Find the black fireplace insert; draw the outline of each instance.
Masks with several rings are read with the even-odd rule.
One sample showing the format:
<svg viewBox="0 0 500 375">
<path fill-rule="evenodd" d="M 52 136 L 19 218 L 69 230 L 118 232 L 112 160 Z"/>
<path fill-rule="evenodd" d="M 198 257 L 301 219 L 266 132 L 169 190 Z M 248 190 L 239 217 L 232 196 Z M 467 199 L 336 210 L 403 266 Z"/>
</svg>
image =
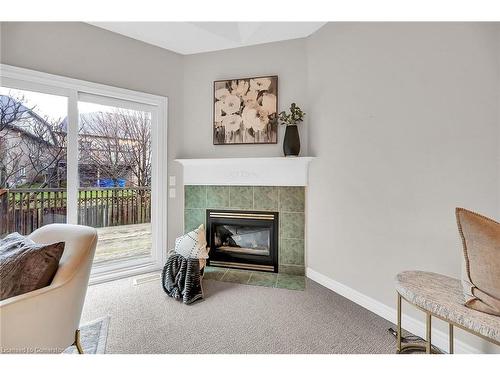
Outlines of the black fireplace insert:
<svg viewBox="0 0 500 375">
<path fill-rule="evenodd" d="M 278 272 L 278 212 L 222 210 L 208 209 L 207 213 L 207 243 L 210 248 L 208 265 L 273 272 Z"/>
</svg>

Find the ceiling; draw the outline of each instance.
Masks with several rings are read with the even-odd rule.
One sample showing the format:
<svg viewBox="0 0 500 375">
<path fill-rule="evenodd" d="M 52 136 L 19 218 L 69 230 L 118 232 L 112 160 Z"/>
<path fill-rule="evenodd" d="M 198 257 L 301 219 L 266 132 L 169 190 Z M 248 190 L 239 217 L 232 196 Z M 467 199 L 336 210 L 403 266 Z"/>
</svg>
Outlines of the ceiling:
<svg viewBox="0 0 500 375">
<path fill-rule="evenodd" d="M 307 37 L 323 26 L 325 22 L 91 22 L 92 25 L 154 45 L 182 54 L 190 54 L 227 49 L 285 40 Z"/>
</svg>

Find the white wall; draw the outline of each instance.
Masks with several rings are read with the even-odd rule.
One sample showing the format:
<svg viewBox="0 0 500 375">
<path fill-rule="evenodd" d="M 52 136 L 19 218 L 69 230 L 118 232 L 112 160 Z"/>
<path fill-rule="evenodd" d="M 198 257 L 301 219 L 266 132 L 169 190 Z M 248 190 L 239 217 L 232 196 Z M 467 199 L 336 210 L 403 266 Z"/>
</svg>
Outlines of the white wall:
<svg viewBox="0 0 500 375">
<path fill-rule="evenodd" d="M 217 80 L 268 75 L 278 75 L 278 103 L 279 111 L 288 109 L 292 102 L 296 102 L 299 106 L 306 106 L 307 97 L 306 88 L 307 83 L 306 70 L 305 39 L 294 40 L 226 50 L 222 51 L 190 55 L 184 56 L 184 79 L 183 83 L 184 101 L 184 115 L 183 130 L 184 136 L 179 147 L 179 157 L 187 158 L 202 157 L 235 157 L 258 156 L 283 156 L 282 142 L 284 129 L 280 125 L 279 130 L 278 143 L 274 145 L 213 145 L 212 138 L 213 82 Z M 301 155 L 307 155 L 307 120 L 302 125 L 300 130 L 301 142 Z"/>
<path fill-rule="evenodd" d="M 497 177 L 498 175 L 498 186 L 500 187 L 500 96 L 499 94 L 498 103 L 497 127 L 498 133 L 498 144 L 499 146 L 497 150 L 498 150 L 497 160 L 498 168 Z M 498 65 L 500 65 L 500 23 L 496 23 L 497 35 L 497 40 L 498 52 L 497 57 Z M 498 214 L 497 218 L 500 218 L 500 188 L 498 190 Z M 500 81 L 500 68 L 497 74 L 498 78 L 497 78 L 499 83 Z"/>
<path fill-rule="evenodd" d="M 454 216 L 454 207 L 461 206 L 499 218 L 499 126 L 500 70 L 498 50 L 498 28 L 491 24 L 399 23 L 337 23 L 326 25 L 308 40 L 308 54 L 310 153 L 319 158 L 311 164 L 308 215 L 308 267 L 389 306 L 395 307 L 394 277 L 400 270 L 421 269 L 459 277 L 462 258 L 462 252 Z"/>
</svg>

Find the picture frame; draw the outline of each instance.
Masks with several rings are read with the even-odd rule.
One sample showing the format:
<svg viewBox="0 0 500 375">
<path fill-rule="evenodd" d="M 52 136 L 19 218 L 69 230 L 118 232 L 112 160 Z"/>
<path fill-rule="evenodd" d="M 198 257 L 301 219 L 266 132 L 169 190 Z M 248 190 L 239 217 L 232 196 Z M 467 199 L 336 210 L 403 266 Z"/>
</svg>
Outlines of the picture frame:
<svg viewBox="0 0 500 375">
<path fill-rule="evenodd" d="M 256 144 L 276 144 L 278 140 L 278 75 L 273 75 L 220 80 L 213 82 L 213 145 Z"/>
</svg>

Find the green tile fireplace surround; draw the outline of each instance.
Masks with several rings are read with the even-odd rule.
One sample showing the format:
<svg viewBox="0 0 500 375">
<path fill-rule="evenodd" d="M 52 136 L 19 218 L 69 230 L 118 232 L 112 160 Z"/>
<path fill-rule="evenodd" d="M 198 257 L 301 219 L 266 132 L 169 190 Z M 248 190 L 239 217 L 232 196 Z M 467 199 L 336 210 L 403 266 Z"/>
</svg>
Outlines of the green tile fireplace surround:
<svg viewBox="0 0 500 375">
<path fill-rule="evenodd" d="M 194 229 L 206 221 L 206 209 L 223 209 L 244 210 L 271 211 L 279 213 L 279 267 L 279 275 L 304 275 L 305 271 L 304 253 L 305 225 L 304 209 L 305 205 L 305 188 L 292 186 L 279 187 L 275 186 L 224 186 L 202 185 L 185 185 L 185 195 L 184 228 L 186 232 Z M 256 275 L 250 278 L 249 283 L 256 282 Z M 285 276 L 278 276 L 280 280 L 286 280 Z"/>
</svg>

